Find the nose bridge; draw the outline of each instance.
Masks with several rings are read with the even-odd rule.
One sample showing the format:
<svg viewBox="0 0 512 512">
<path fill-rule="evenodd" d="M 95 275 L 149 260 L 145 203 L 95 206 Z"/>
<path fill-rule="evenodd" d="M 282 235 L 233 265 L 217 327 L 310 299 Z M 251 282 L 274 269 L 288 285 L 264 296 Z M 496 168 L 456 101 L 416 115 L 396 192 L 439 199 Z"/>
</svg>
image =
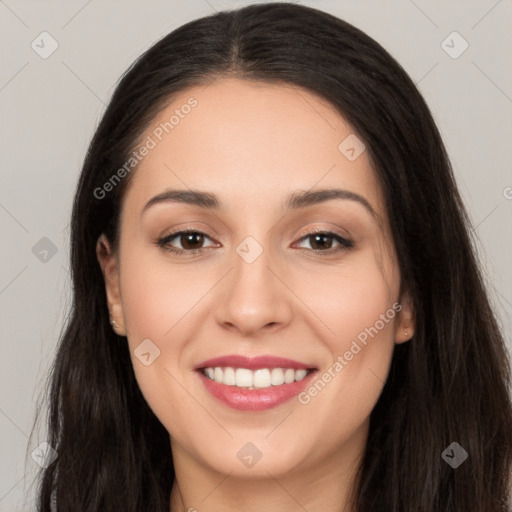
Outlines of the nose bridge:
<svg viewBox="0 0 512 512">
<path fill-rule="evenodd" d="M 223 293 L 217 308 L 217 321 L 222 324 L 229 324 L 248 334 L 270 324 L 279 324 L 289 320 L 290 309 L 286 304 L 287 299 L 285 289 L 269 268 L 279 267 L 273 256 L 272 251 L 268 249 L 268 239 L 260 234 L 260 239 L 265 239 L 260 242 L 254 236 L 248 235 L 235 248 L 232 258 L 232 265 L 233 269 L 227 283 L 225 293 Z"/>
<path fill-rule="evenodd" d="M 273 276 L 268 267 L 272 265 L 272 259 L 268 245 L 268 239 L 262 240 L 262 235 L 259 236 L 260 242 L 252 235 L 248 235 L 236 246 L 233 261 L 234 270 L 230 286 L 230 297 L 237 296 L 239 300 L 244 300 L 251 299 L 256 302 L 263 292 L 264 295 L 273 294 L 274 287 L 270 281 Z"/>
</svg>

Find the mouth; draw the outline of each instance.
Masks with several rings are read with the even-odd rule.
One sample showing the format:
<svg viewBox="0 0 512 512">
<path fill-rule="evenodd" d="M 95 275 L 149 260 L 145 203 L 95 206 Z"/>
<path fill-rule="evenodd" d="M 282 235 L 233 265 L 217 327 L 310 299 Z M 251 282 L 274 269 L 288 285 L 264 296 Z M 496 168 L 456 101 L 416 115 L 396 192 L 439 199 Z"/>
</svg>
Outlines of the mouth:
<svg viewBox="0 0 512 512">
<path fill-rule="evenodd" d="M 235 409 L 244 410 L 260 410 L 272 408 L 286 401 L 299 394 L 311 380 L 311 375 L 316 372 L 317 368 L 297 361 L 271 356 L 263 356 L 252 358 L 234 355 L 207 360 L 201 363 L 194 368 L 209 393 L 225 405 Z"/>
</svg>

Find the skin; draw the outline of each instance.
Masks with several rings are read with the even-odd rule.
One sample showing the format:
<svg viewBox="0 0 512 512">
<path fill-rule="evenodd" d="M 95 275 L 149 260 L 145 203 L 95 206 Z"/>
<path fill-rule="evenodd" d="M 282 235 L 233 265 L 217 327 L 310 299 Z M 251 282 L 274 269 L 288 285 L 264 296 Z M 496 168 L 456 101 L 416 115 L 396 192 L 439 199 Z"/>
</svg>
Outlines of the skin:
<svg viewBox="0 0 512 512">
<path fill-rule="evenodd" d="M 337 147 L 354 130 L 330 104 L 312 93 L 296 87 L 222 78 L 212 84 L 183 91 L 157 116 L 147 135 L 193 95 L 199 103 L 139 164 L 123 199 L 119 248 L 115 253 L 104 235 L 98 240 L 97 254 L 104 276 L 110 313 L 119 334 L 127 336 L 136 379 L 150 407 L 169 432 L 176 474 L 171 496 L 170 512 L 194 510 L 201 512 L 306 510 L 310 512 L 354 510 L 347 495 L 355 484 L 354 474 L 367 442 L 369 416 L 378 399 L 388 375 L 394 344 L 406 342 L 414 333 L 412 306 L 407 296 L 400 297 L 400 275 L 381 190 L 366 150 L 355 161 L 349 161 Z M 374 324 L 396 302 L 403 307 L 306 406 L 295 398 L 266 411 L 237 411 L 222 404 L 205 390 L 193 367 L 206 359 L 229 354 L 252 356 L 270 354 L 298 360 L 325 372 L 348 350 L 358 334 Z M 322 188 L 341 188 L 362 195 L 377 213 L 375 219 L 358 201 L 335 199 L 286 213 L 282 206 L 289 193 Z M 217 212 L 174 202 L 155 204 L 140 216 L 146 202 L 167 189 L 198 190 L 215 194 L 222 205 Z M 157 240 L 186 227 L 207 234 L 203 241 L 177 236 L 168 244 L 178 248 L 204 248 L 199 255 L 175 255 L 156 245 Z M 248 264 L 235 250 L 250 235 L 264 248 L 261 256 Z M 146 338 L 160 349 L 160 356 L 146 367 L 133 353 Z M 346 250 L 332 237 L 315 244 L 315 238 L 305 236 L 317 227 L 353 240 L 355 247 Z M 248 441 L 257 446 L 263 456 L 252 468 L 245 467 L 236 454 Z M 332 247 L 341 251 L 324 255 Z"/>
</svg>

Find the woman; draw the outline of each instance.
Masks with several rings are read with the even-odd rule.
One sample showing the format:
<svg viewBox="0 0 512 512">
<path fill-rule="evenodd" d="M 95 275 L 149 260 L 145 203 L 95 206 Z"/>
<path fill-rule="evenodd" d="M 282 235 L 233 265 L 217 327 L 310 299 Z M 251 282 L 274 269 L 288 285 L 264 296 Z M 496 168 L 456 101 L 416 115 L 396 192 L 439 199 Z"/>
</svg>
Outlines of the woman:
<svg viewBox="0 0 512 512">
<path fill-rule="evenodd" d="M 43 472 L 38 509 L 66 511 L 216 511 L 220 510 L 397 511 L 510 511 L 510 476 L 512 464 L 510 368 L 503 339 L 487 297 L 471 242 L 469 221 L 457 189 L 445 149 L 428 107 L 406 73 L 381 46 L 348 23 L 313 8 L 282 3 L 251 6 L 199 19 L 178 28 L 143 54 L 121 80 L 91 143 L 79 181 L 73 209 L 71 250 L 74 305 L 59 347 L 52 375 L 48 441 L 59 458 Z"/>
</svg>

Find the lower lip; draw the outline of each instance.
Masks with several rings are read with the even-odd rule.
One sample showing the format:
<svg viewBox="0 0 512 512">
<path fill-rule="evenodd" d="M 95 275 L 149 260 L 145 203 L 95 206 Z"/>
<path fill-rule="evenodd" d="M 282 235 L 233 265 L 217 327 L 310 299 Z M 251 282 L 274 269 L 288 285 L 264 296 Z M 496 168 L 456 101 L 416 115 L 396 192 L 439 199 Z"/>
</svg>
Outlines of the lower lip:
<svg viewBox="0 0 512 512">
<path fill-rule="evenodd" d="M 317 371 L 315 369 L 303 379 L 292 383 L 251 390 L 251 389 L 217 383 L 217 382 L 208 378 L 200 371 L 197 372 L 204 384 L 206 388 L 213 396 L 226 405 L 234 409 L 258 411 L 269 409 L 277 406 L 289 400 L 303 391 Z"/>
</svg>

